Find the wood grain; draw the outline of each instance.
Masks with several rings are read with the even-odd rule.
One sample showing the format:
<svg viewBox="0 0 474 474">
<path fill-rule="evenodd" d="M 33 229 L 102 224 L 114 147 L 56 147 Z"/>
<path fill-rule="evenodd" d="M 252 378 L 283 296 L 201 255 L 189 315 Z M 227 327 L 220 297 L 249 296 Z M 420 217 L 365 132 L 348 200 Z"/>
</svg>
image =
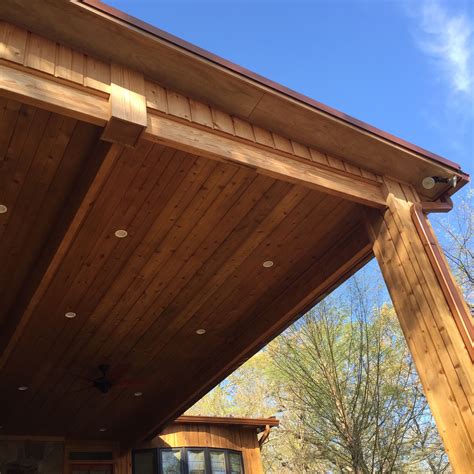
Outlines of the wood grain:
<svg viewBox="0 0 474 474">
<path fill-rule="evenodd" d="M 445 445 L 451 464 L 456 472 L 467 472 L 473 462 L 474 444 L 473 391 L 474 384 L 472 363 L 434 270 L 411 216 L 412 199 L 416 199 L 416 194 L 411 189 L 390 180 L 386 180 L 389 193 L 389 208 L 381 217 L 372 216 L 370 226 L 374 242 L 374 251 L 389 289 L 399 320 L 411 351 L 432 412 Z"/>
</svg>

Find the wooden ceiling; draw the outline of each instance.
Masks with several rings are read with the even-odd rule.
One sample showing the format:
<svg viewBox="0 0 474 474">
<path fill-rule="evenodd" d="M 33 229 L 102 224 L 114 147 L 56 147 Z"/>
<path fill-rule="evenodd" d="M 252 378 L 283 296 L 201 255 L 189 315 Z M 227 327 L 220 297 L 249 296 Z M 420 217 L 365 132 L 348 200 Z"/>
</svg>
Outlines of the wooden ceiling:
<svg viewBox="0 0 474 474">
<path fill-rule="evenodd" d="M 1 287 L 0 316 L 2 327 L 0 370 L 0 423 L 9 434 L 22 433 L 131 441 L 150 434 L 160 424 L 172 420 L 344 278 L 370 253 L 369 241 L 360 223 L 362 205 L 258 174 L 252 169 L 207 159 L 142 140 L 134 150 L 99 142 L 99 128 L 11 101 L 1 104 L 0 152 L 3 158 L 0 204 L 7 205 L 8 211 L 0 216 Z M 91 380 L 99 376 L 97 365 L 107 363 L 135 383 L 113 388 L 106 395 L 93 388 Z M 127 230 L 127 238 L 116 238 L 116 230 Z M 262 265 L 268 259 L 275 263 L 268 269 Z M 65 318 L 65 312 L 77 313 L 74 319 Z M 206 329 L 205 335 L 195 334 L 198 329 Z M 18 391 L 23 384 L 28 390 Z"/>
</svg>

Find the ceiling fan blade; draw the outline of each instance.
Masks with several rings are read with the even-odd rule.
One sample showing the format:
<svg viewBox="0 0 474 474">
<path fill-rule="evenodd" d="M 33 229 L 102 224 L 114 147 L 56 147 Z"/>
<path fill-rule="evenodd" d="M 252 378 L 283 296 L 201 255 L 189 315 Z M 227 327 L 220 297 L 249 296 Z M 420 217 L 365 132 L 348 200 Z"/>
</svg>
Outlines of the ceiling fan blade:
<svg viewBox="0 0 474 474">
<path fill-rule="evenodd" d="M 115 386 L 122 387 L 141 387 L 145 386 L 151 382 L 151 378 L 132 378 L 130 379 L 120 379 L 113 382 L 114 387 Z"/>
<path fill-rule="evenodd" d="M 130 369 L 131 369 L 129 364 L 121 363 L 120 364 L 114 365 L 110 365 L 109 367 L 108 373 L 112 379 L 119 379 L 123 378 L 128 374 L 130 373 Z"/>
<path fill-rule="evenodd" d="M 91 385 L 87 385 L 89 386 L 83 387 L 81 388 L 73 391 L 69 391 L 66 393 L 71 394 L 72 394 L 84 392 L 89 390 L 90 391 L 94 390 L 95 388 L 95 387 Z"/>
</svg>

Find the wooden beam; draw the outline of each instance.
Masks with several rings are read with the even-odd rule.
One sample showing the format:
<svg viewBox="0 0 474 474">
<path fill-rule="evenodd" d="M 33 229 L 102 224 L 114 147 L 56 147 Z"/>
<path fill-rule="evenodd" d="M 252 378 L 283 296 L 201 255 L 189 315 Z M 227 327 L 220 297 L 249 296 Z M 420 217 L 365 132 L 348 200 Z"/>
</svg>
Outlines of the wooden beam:
<svg viewBox="0 0 474 474">
<path fill-rule="evenodd" d="M 412 218 L 419 235 L 444 295 L 452 313 L 472 361 L 474 364 L 474 320 L 464 299 L 461 292 L 454 279 L 439 243 L 436 238 L 429 222 L 424 213 L 425 209 L 422 203 L 417 203 L 412 206 L 411 211 Z M 431 206 L 428 206 L 429 210 L 433 210 Z M 441 212 L 448 212 L 444 210 Z"/>
<path fill-rule="evenodd" d="M 417 207 L 419 207 L 423 212 L 428 213 L 445 213 L 450 212 L 453 208 L 453 203 L 451 198 L 447 197 L 445 201 L 423 202 L 417 203 Z"/>
<path fill-rule="evenodd" d="M 258 172 L 275 178 L 296 183 L 373 207 L 380 208 L 385 207 L 385 200 L 383 196 L 381 184 L 364 178 L 351 175 L 343 171 L 332 170 L 316 163 L 306 163 L 290 157 L 276 151 L 265 150 L 248 142 L 242 141 L 230 136 L 226 136 L 199 127 L 191 123 L 187 123 L 149 112 L 148 119 L 148 126 L 143 136 L 147 139 L 169 146 L 213 159 L 228 161 L 239 165 L 253 168 Z"/>
<path fill-rule="evenodd" d="M 332 169 L 317 162 L 295 158 L 277 150 L 270 150 L 231 135 L 227 135 L 176 119 L 152 113 L 146 113 L 143 77 L 119 66 L 112 65 L 112 82 L 110 102 L 104 96 L 86 87 L 75 84 L 32 70 L 24 70 L 5 62 L 0 62 L 0 74 L 4 76 L 0 84 L 0 96 L 11 98 L 61 114 L 105 127 L 102 139 L 128 146 L 134 146 L 140 137 L 213 159 L 228 161 L 243 166 L 250 167 L 261 173 L 278 179 L 297 183 L 373 207 L 381 208 L 385 206 L 381 183 L 337 169 Z"/>
<path fill-rule="evenodd" d="M 267 424 L 264 431 L 258 440 L 258 443 L 261 450 L 262 448 L 264 443 L 268 440 L 270 433 L 270 426 L 268 425 Z"/>
<path fill-rule="evenodd" d="M 121 147 L 104 142 L 99 142 L 88 167 L 83 174 L 76 187 L 71 194 L 71 199 L 64 208 L 64 212 L 57 223 L 33 273 L 26 284 L 23 292 L 9 318 L 0 336 L 0 370 L 2 370 L 27 324 L 36 307 L 48 288 L 58 269 L 96 198 L 108 178 L 121 151 Z"/>
<path fill-rule="evenodd" d="M 137 72 L 116 64 L 112 63 L 111 68 L 110 118 L 103 132 L 102 139 L 132 147 L 136 145 L 143 131 L 147 125 L 147 114 L 145 94 L 145 83 L 143 75 Z"/>
<path fill-rule="evenodd" d="M 15 67 L 0 59 L 0 96 L 19 101 L 70 117 L 104 127 L 108 120 L 110 115 L 108 99 L 99 95 L 92 93 L 90 89 L 63 82 L 51 76 L 47 76 L 40 73 L 34 73 L 30 70 Z"/>
<path fill-rule="evenodd" d="M 411 210 L 414 203 L 419 201 L 412 187 L 386 180 L 388 192 L 388 209 L 382 213 L 375 212 L 368 217 L 368 225 L 373 240 L 374 252 L 380 266 L 427 398 L 454 471 L 461 473 L 470 472 L 474 463 L 474 367 L 456 323 L 452 308 L 440 283 L 434 263 L 429 257 L 426 246 L 412 218 Z"/>
</svg>

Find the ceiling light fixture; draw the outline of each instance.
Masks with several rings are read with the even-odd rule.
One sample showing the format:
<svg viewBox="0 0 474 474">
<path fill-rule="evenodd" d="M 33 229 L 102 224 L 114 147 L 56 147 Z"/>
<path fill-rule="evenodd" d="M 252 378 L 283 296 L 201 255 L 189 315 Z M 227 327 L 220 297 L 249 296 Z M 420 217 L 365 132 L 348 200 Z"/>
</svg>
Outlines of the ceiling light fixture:
<svg viewBox="0 0 474 474">
<path fill-rule="evenodd" d="M 273 266 L 274 264 L 274 262 L 270 260 L 268 260 L 263 262 L 263 267 L 265 268 L 269 268 Z"/>
<path fill-rule="evenodd" d="M 455 188 L 457 185 L 457 180 L 458 180 L 456 175 L 451 176 L 453 177 L 448 178 L 436 176 L 432 176 L 426 177 L 422 180 L 422 184 L 423 188 L 429 190 L 434 188 L 435 184 L 439 183 L 443 183 L 448 184 L 452 187 Z"/>
<path fill-rule="evenodd" d="M 20 391 L 24 391 L 28 390 L 28 386 L 19 386 L 18 389 Z"/>
<path fill-rule="evenodd" d="M 206 330 L 201 328 L 201 329 L 196 330 L 196 334 L 200 335 L 204 335 L 206 332 Z"/>
<path fill-rule="evenodd" d="M 100 433 L 101 432 L 104 432 L 108 430 L 105 428 L 99 428 Z"/>
<path fill-rule="evenodd" d="M 0 214 L 2 214 L 6 213 L 8 209 L 7 206 L 6 206 L 2 204 L 0 204 Z"/>
<path fill-rule="evenodd" d="M 128 233 L 127 231 L 123 229 L 118 229 L 120 230 L 115 231 L 115 236 L 118 238 L 123 238 L 127 237 Z"/>
<path fill-rule="evenodd" d="M 422 184 L 423 188 L 428 190 L 433 189 L 436 183 L 435 179 L 432 177 L 427 177 L 423 179 Z"/>
<path fill-rule="evenodd" d="M 74 312 L 66 312 L 65 315 L 66 318 L 71 319 L 75 318 L 76 317 L 76 313 Z"/>
<path fill-rule="evenodd" d="M 141 397 L 143 394 L 143 392 L 135 392 L 134 395 L 136 397 Z"/>
</svg>

